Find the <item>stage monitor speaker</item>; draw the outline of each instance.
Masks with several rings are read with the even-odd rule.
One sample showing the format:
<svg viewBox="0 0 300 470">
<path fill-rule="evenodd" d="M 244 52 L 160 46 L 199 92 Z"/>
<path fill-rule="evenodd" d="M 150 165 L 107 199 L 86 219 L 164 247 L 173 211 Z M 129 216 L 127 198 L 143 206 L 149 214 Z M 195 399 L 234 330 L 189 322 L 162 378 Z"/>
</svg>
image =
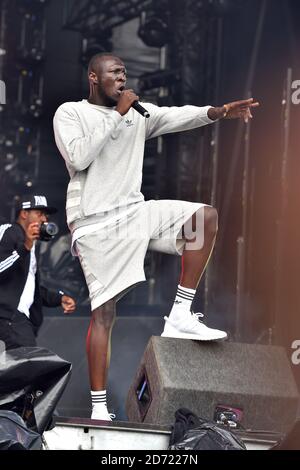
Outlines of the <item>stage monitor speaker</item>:
<svg viewBox="0 0 300 470">
<path fill-rule="evenodd" d="M 300 420 L 297 420 L 291 429 L 282 440 L 282 441 L 275 445 L 272 449 L 273 450 L 300 450 Z"/>
<path fill-rule="evenodd" d="M 287 431 L 295 421 L 299 402 L 299 394 L 285 349 L 275 346 L 244 344 L 229 342 L 200 342 L 168 338 L 152 337 L 147 346 L 127 397 L 126 408 L 128 419 L 132 422 L 141 422 L 166 425 L 174 424 L 174 412 L 181 407 L 188 408 L 200 417 L 210 420 L 219 421 L 229 418 L 246 429 L 269 431 L 282 433 Z"/>
</svg>

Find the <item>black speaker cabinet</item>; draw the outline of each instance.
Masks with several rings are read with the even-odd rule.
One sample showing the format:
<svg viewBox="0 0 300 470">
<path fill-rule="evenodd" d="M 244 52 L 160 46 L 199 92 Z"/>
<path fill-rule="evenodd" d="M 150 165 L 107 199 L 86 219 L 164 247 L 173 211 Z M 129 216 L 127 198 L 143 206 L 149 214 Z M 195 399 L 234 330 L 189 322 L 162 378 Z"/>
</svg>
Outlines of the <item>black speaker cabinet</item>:
<svg viewBox="0 0 300 470">
<path fill-rule="evenodd" d="M 127 397 L 126 408 L 128 419 L 132 422 L 140 422 L 169 425 L 174 423 L 174 412 L 181 407 L 189 409 L 199 416 L 211 420 L 233 418 L 246 429 L 285 432 L 289 429 L 296 419 L 299 399 L 299 394 L 285 349 L 277 346 L 242 344 L 230 342 L 202 342 L 156 337 L 152 337 L 147 346 Z"/>
</svg>

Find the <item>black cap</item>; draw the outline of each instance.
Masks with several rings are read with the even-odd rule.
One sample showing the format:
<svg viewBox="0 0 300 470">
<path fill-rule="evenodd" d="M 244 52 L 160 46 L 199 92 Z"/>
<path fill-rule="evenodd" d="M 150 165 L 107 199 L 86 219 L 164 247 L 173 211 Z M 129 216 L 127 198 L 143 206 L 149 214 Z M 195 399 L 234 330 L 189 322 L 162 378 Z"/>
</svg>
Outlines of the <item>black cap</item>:
<svg viewBox="0 0 300 470">
<path fill-rule="evenodd" d="M 17 214 L 20 210 L 42 210 L 48 214 L 53 214 L 57 212 L 57 209 L 53 207 L 48 206 L 47 200 L 45 196 L 41 195 L 25 195 L 20 198 L 16 203 L 16 210 Z"/>
</svg>

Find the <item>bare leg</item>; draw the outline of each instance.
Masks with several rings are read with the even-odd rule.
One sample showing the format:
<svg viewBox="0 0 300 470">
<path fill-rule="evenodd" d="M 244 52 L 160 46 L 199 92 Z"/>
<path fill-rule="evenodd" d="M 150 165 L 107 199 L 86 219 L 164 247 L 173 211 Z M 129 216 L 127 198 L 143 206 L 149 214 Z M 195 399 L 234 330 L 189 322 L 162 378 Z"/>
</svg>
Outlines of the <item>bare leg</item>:
<svg viewBox="0 0 300 470">
<path fill-rule="evenodd" d="M 201 231 L 204 227 L 204 238 L 202 248 L 192 250 L 187 245 L 184 250 L 182 258 L 182 269 L 180 282 L 180 286 L 187 289 L 184 291 L 178 290 L 174 304 L 170 313 L 169 317 L 165 317 L 166 322 L 162 335 L 163 337 L 188 339 L 204 341 L 223 340 L 227 338 L 227 333 L 223 331 L 211 328 L 206 326 L 202 319 L 203 313 L 194 313 L 191 307 L 194 295 L 194 291 L 189 291 L 189 289 L 195 290 L 199 283 L 213 249 L 217 232 L 217 221 L 218 223 L 217 211 L 213 208 L 205 207 L 198 210 L 202 211 L 204 226 L 196 227 L 196 214 L 192 217 L 193 227 L 193 233 L 196 233 L 194 240 L 198 240 L 201 236 Z M 184 226 L 184 235 L 187 241 L 191 243 L 189 236 L 190 223 Z"/>
<path fill-rule="evenodd" d="M 182 256 L 182 267 L 180 285 L 187 288 L 196 289 L 199 283 L 207 265 L 211 254 L 213 250 L 216 238 L 218 226 L 218 217 L 216 209 L 209 207 L 205 207 L 198 210 L 204 211 L 204 244 L 201 250 L 189 250 L 185 249 Z M 194 214 L 192 220 L 192 228 L 195 233 L 199 230 L 203 230 L 203 227 L 196 227 L 196 214 Z M 191 244 L 191 239 L 187 241 Z"/>
<path fill-rule="evenodd" d="M 106 389 L 107 376 L 110 359 L 110 345 L 111 333 L 115 318 L 116 303 L 114 299 L 107 302 L 93 311 L 89 329 L 86 341 L 86 347 L 89 371 L 91 390 L 97 391 Z"/>
</svg>

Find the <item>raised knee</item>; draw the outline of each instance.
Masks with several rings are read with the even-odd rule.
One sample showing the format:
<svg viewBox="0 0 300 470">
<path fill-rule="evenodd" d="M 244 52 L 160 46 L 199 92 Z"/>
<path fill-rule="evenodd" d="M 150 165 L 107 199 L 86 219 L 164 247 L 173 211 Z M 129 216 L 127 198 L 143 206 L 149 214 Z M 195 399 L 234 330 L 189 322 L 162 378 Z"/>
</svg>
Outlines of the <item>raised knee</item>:
<svg viewBox="0 0 300 470">
<path fill-rule="evenodd" d="M 217 210 L 213 207 L 205 207 L 204 214 L 204 222 L 207 233 L 208 232 L 212 235 L 216 235 L 216 234 L 218 230 L 218 214 Z"/>
<path fill-rule="evenodd" d="M 111 328 L 114 322 L 115 318 L 115 305 L 116 305 L 115 301 L 109 301 L 92 311 L 92 323 L 96 326 L 101 327 L 107 329 Z"/>
</svg>

